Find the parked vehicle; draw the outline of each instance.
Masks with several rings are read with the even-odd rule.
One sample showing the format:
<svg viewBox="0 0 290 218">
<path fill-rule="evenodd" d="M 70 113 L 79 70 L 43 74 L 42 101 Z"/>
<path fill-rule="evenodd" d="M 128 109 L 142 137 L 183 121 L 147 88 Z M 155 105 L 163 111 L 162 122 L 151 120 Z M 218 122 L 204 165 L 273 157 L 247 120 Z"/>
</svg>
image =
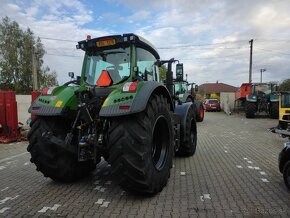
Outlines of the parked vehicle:
<svg viewBox="0 0 290 218">
<path fill-rule="evenodd" d="M 69 182 L 86 176 L 93 170 L 103 157 L 111 166 L 111 170 L 119 183 L 125 190 L 140 193 L 154 194 L 161 191 L 166 184 L 170 175 L 174 153 L 181 156 L 193 156 L 196 150 L 197 136 L 197 128 L 194 113 L 194 107 L 192 102 L 174 104 L 172 65 L 176 60 L 161 60 L 157 51 L 151 43 L 136 34 L 124 34 L 93 38 L 89 37 L 85 40 L 78 42 L 77 48 L 85 51 L 84 61 L 81 76 L 61 86 L 43 90 L 42 94 L 30 106 L 29 112 L 34 114 L 38 117 L 31 123 L 31 129 L 28 135 L 29 143 L 27 150 L 31 153 L 31 160 L 40 172 L 56 181 Z M 168 64 L 166 87 L 159 81 L 159 67 L 163 64 Z M 70 73 L 70 77 L 74 78 L 74 74 Z"/>
<path fill-rule="evenodd" d="M 290 141 L 285 143 L 284 142 L 283 148 L 279 155 L 279 169 L 280 171 L 283 175 L 283 177 L 285 184 L 289 191 L 290 191 Z"/>
<path fill-rule="evenodd" d="M 276 91 L 277 91 L 277 85 L 272 83 L 252 83 L 251 93 L 246 96 L 245 109 L 245 114 L 246 118 L 252 118 L 256 117 L 254 116 L 263 112 L 268 114 L 270 118 L 277 119 L 279 115 L 278 95 Z"/>
<path fill-rule="evenodd" d="M 205 107 L 206 111 L 219 111 L 217 112 L 221 111 L 220 102 L 218 99 L 206 99 L 205 103 Z"/>
<path fill-rule="evenodd" d="M 235 110 L 244 110 L 246 118 L 255 118 L 256 115 L 267 114 L 270 118 L 277 119 L 279 115 L 278 95 L 277 90 L 277 84 L 273 83 L 243 83 L 240 88 L 236 91 L 235 96 Z"/>
<path fill-rule="evenodd" d="M 290 92 L 285 92 L 285 91 L 279 93 L 279 121 L 278 126 L 270 129 L 272 132 L 277 133 L 283 137 L 288 137 L 290 140 Z"/>
</svg>

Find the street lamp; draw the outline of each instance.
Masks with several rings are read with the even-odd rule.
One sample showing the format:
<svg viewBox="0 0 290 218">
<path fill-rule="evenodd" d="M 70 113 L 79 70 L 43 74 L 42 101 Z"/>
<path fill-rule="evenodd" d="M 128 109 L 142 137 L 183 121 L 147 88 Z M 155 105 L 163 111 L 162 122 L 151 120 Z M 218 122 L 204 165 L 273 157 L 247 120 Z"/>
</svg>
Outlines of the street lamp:
<svg viewBox="0 0 290 218">
<path fill-rule="evenodd" d="M 260 83 L 262 83 L 262 73 L 266 71 L 266 69 L 260 69 L 261 74 L 260 79 Z"/>
</svg>

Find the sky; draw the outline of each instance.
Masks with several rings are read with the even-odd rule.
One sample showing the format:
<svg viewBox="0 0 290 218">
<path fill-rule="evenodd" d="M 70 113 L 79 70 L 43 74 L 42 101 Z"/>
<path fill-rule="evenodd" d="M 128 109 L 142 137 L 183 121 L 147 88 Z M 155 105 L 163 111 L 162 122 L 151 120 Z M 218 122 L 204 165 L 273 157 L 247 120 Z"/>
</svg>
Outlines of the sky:
<svg viewBox="0 0 290 218">
<path fill-rule="evenodd" d="M 157 49 L 162 59 L 169 59 L 173 57 L 184 64 L 184 70 L 188 77 L 188 81 L 199 84 L 216 82 L 220 82 L 239 87 L 241 83 L 249 81 L 249 66 L 250 46 L 249 41 L 253 38 L 253 82 L 260 82 L 260 69 L 267 69 L 263 74 L 263 82 L 280 81 L 290 78 L 290 0 L 284 0 L 154 0 L 82 0 L 0 0 L 0 17 L 8 16 L 12 20 L 18 22 L 21 28 L 25 29 L 29 27 L 41 40 L 45 48 L 44 65 L 57 72 L 59 84 L 62 84 L 70 79 L 66 74 L 71 71 L 80 76 L 84 52 L 75 48 L 77 42 L 85 39 L 88 34 L 93 38 L 112 34 L 135 33 L 149 40 Z"/>
</svg>

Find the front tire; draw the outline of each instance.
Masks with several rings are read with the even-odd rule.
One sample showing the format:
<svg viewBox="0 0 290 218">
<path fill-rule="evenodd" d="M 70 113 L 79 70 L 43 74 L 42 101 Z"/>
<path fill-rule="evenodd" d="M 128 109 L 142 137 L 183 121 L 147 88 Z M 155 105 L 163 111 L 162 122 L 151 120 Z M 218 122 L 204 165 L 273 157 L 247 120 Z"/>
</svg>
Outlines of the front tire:
<svg viewBox="0 0 290 218">
<path fill-rule="evenodd" d="M 88 175 L 96 166 L 93 161 L 79 162 L 78 163 L 77 156 L 52 143 L 48 142 L 43 139 L 42 135 L 46 132 L 50 132 L 56 137 L 63 140 L 66 135 L 69 126 L 67 122 L 61 118 L 51 117 L 38 117 L 32 124 L 30 130 L 28 134 L 29 144 L 27 149 L 31 154 L 31 159 L 30 161 L 36 165 L 38 171 L 42 172 L 45 177 L 49 177 L 54 180 L 60 182 L 71 182 L 84 177 Z"/>
<path fill-rule="evenodd" d="M 246 102 L 245 109 L 245 114 L 246 118 L 253 118 L 255 117 L 256 107 L 256 103 L 248 102 Z"/>
<path fill-rule="evenodd" d="M 283 169 L 283 178 L 286 186 L 289 191 L 290 191 L 290 161 L 286 162 L 286 163 Z"/>
<path fill-rule="evenodd" d="M 277 119 L 279 116 L 279 103 L 275 102 L 273 103 L 271 103 L 270 108 L 270 118 L 275 119 Z"/>
<path fill-rule="evenodd" d="M 200 105 L 198 112 L 196 116 L 196 121 L 198 122 L 202 122 L 204 119 L 204 109 L 202 105 Z"/>
<path fill-rule="evenodd" d="M 197 129 L 194 114 L 194 109 L 193 105 L 191 105 L 187 113 L 186 117 L 186 121 L 185 128 L 183 126 L 181 129 L 181 136 L 182 134 L 181 140 L 181 144 L 176 154 L 179 156 L 193 156 L 196 150 L 197 138 Z"/>
<path fill-rule="evenodd" d="M 172 162 L 174 149 L 173 128 L 171 114 L 166 98 L 162 96 L 152 95 L 149 100 L 145 111 L 140 113 L 123 117 L 115 118 L 111 121 L 111 125 L 109 131 L 109 135 L 108 144 L 110 149 L 108 162 L 112 165 L 112 173 L 116 175 L 122 188 L 128 191 L 136 193 L 141 193 L 154 194 L 161 191 L 166 184 L 170 174 L 170 170 L 172 166 Z"/>
</svg>

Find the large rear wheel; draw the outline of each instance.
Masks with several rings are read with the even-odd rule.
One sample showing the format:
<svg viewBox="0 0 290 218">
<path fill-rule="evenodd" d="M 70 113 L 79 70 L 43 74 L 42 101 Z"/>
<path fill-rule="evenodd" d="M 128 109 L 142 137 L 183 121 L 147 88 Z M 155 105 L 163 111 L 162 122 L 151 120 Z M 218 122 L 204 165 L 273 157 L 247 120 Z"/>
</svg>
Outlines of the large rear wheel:
<svg viewBox="0 0 290 218">
<path fill-rule="evenodd" d="M 63 149 L 55 144 L 43 139 L 43 135 L 48 132 L 50 132 L 56 137 L 61 140 L 64 140 L 68 130 L 69 126 L 67 122 L 61 118 L 51 117 L 38 117 L 32 124 L 31 128 L 28 134 L 29 144 L 27 149 L 31 154 L 31 159 L 30 161 L 36 165 L 38 171 L 42 172 L 45 177 L 49 177 L 53 180 L 63 182 L 71 182 L 80 178 L 87 176 L 96 166 L 92 161 L 78 162 L 77 155 Z"/>
<path fill-rule="evenodd" d="M 137 193 L 143 193 L 154 194 L 162 190 L 164 186 L 165 186 L 170 175 L 170 169 L 172 165 L 173 153 L 174 147 L 172 118 L 166 98 L 162 96 L 152 95 L 149 100 L 145 111 L 137 114 L 124 117 L 115 118 L 111 121 L 111 125 L 109 131 L 109 157 L 108 161 L 111 165 L 113 174 L 115 174 L 118 179 L 120 184 L 125 190 Z"/>
</svg>

